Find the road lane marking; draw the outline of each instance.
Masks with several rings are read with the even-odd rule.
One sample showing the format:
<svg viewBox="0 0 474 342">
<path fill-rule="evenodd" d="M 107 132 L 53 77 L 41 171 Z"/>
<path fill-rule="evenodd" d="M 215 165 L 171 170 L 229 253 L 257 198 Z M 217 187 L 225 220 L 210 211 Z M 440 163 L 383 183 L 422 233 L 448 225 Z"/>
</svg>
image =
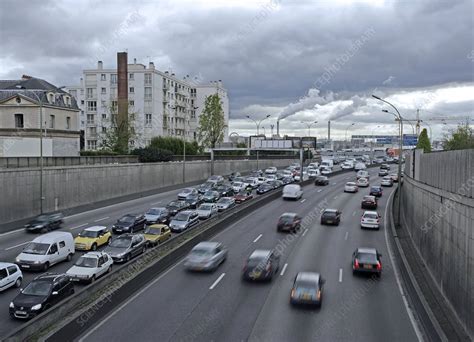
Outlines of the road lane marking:
<svg viewBox="0 0 474 342">
<path fill-rule="evenodd" d="M 286 263 L 285 263 L 280 274 L 280 276 L 283 276 L 287 268 L 288 264 Z"/>
<path fill-rule="evenodd" d="M 352 216 L 355 216 L 357 211 L 354 211 L 352 214 Z"/>
<path fill-rule="evenodd" d="M 316 192 L 320 193 L 322 190 L 323 189 L 320 189 Z"/>
<path fill-rule="evenodd" d="M 225 273 L 222 273 L 217 279 L 209 288 L 211 290 L 213 290 L 222 279 L 225 275 Z"/>
<path fill-rule="evenodd" d="M 107 219 L 110 217 L 106 216 L 108 217 L 104 217 L 96 220 L 93 222 L 99 222 Z"/>
<path fill-rule="evenodd" d="M 306 232 L 307 234 L 308 228 L 307 228 L 303 231 L 302 236 L 305 236 Z"/>
<path fill-rule="evenodd" d="M 333 185 L 337 185 L 337 183 L 335 182 L 333 183 L 331 184 Z"/>
<path fill-rule="evenodd" d="M 161 204 L 162 201 L 157 201 L 159 202 L 152 203 L 152 205 L 156 205 Z"/>
<path fill-rule="evenodd" d="M 72 230 L 80 228 L 85 226 L 89 224 L 90 223 L 84 223 L 86 224 L 82 224 L 78 226 L 70 228 Z"/>
<path fill-rule="evenodd" d="M 343 239 L 347 240 L 348 238 L 348 236 L 349 232 L 346 232 L 345 234 L 345 238 Z"/>
<path fill-rule="evenodd" d="M 341 267 L 339 270 L 339 282 L 342 282 L 342 275 L 343 271 Z"/>
<path fill-rule="evenodd" d="M 12 246 L 7 248 L 5 248 L 5 250 L 9 250 L 22 246 L 31 242 L 32 241 L 27 241 L 22 243 L 21 243 L 17 245 Z"/>
<path fill-rule="evenodd" d="M 0 234 L 0 238 L 1 237 L 9 235 L 20 232 L 25 231 L 23 230 L 25 229 L 21 228 L 19 229 L 18 229 L 8 232 Z"/>
<path fill-rule="evenodd" d="M 307 200 L 305 199 L 303 199 L 299 202 L 303 203 Z"/>
<path fill-rule="evenodd" d="M 255 243 L 264 235 L 262 234 L 261 234 L 258 236 L 257 237 L 253 242 Z"/>
</svg>

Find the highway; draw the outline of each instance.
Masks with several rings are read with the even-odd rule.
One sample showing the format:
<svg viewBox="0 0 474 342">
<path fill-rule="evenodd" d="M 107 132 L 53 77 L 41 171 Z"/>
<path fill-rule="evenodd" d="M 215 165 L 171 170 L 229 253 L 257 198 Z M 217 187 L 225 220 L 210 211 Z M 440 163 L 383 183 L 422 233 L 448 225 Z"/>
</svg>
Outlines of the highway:
<svg viewBox="0 0 474 342">
<path fill-rule="evenodd" d="M 293 202 L 278 199 L 260 208 L 229 227 L 214 238 L 228 246 L 228 259 L 215 273 L 203 274 L 189 273 L 184 270 L 181 260 L 149 284 L 81 337 L 82 341 L 129 340 L 149 341 L 153 340 L 168 341 L 314 341 L 417 341 L 418 337 L 398 287 L 386 243 L 384 211 L 391 189 L 387 188 L 379 202 L 379 212 L 382 216 L 382 228 L 378 231 L 361 230 L 359 225 L 361 213 L 360 202 L 363 195 L 368 193 L 368 189 L 362 189 L 356 194 L 343 193 L 344 182 L 355 179 L 354 172 L 331 177 L 330 185 L 325 187 L 307 186 L 302 200 Z M 289 305 L 289 295 L 294 277 L 299 271 L 318 271 L 326 279 L 322 309 L 310 310 L 294 308 Z M 249 283 L 241 281 L 241 270 L 245 259 L 254 249 L 278 247 L 281 252 L 280 270 L 271 283 Z M 375 247 L 382 253 L 384 270 L 380 280 L 352 275 L 351 254 L 356 247 Z M 276 232 L 276 222 L 281 213 L 287 211 L 296 212 L 303 216 L 316 216 L 296 236 Z M 343 212 L 340 226 L 320 226 L 318 212 L 325 207 L 338 208 Z M 377 170 L 371 170 L 371 184 L 379 184 L 379 179 L 376 175 Z"/>
</svg>

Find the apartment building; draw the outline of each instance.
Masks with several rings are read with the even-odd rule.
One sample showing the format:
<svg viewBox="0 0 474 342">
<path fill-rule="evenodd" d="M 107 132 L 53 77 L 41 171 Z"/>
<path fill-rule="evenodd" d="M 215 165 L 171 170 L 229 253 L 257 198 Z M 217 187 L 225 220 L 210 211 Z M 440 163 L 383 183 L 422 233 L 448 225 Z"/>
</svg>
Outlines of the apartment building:
<svg viewBox="0 0 474 342">
<path fill-rule="evenodd" d="M 156 136 L 175 136 L 191 141 L 195 140 L 197 136 L 199 117 L 203 109 L 206 96 L 218 93 L 222 101 L 225 119 L 227 124 L 229 117 L 229 102 L 226 90 L 220 80 L 203 85 L 200 79 L 186 76 L 180 80 L 174 73 L 167 71 L 163 72 L 156 69 L 152 61 L 146 66 L 135 61 L 128 65 L 127 72 L 129 111 L 129 121 L 134 124 L 135 138 L 130 142 L 131 148 L 145 146 Z M 103 63 L 99 61 L 96 68 L 84 70 L 79 86 L 65 87 L 71 95 L 75 97 L 80 108 L 79 125 L 84 132 L 85 149 L 92 150 L 99 148 L 101 141 L 113 124 L 117 110 L 117 89 L 118 81 L 116 68 L 110 69 L 104 68 Z M 224 137 L 229 136 L 226 131 Z"/>
</svg>

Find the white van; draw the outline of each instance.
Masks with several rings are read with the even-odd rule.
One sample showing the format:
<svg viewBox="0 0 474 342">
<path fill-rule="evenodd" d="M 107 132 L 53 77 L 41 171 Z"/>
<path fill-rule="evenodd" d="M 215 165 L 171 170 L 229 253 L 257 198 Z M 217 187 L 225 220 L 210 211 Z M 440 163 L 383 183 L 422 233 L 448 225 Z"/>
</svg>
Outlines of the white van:
<svg viewBox="0 0 474 342">
<path fill-rule="evenodd" d="M 72 234 L 68 232 L 56 231 L 58 232 L 52 232 L 39 236 L 29 243 L 18 256 L 15 262 L 21 269 L 30 270 L 41 270 L 46 271 L 51 266 L 65 260 L 70 261 L 75 251 L 74 240 Z"/>
<path fill-rule="evenodd" d="M 283 189 L 283 193 L 282 195 L 283 199 L 292 199 L 297 200 L 301 198 L 303 193 L 303 192 L 300 185 L 296 184 L 287 184 Z"/>
<path fill-rule="evenodd" d="M 322 161 L 320 167 L 323 168 L 330 168 L 332 169 L 334 165 L 333 160 L 331 159 L 325 159 L 323 160 Z"/>
</svg>

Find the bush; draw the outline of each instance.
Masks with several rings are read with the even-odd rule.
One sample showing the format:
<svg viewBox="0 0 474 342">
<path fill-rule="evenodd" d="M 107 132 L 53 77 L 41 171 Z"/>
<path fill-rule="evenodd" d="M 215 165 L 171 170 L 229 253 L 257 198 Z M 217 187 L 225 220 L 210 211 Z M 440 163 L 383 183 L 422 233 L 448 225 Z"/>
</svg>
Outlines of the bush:
<svg viewBox="0 0 474 342">
<path fill-rule="evenodd" d="M 149 146 L 160 149 L 171 151 L 175 155 L 183 155 L 183 139 L 178 138 L 174 137 L 165 137 L 159 136 L 151 139 L 151 142 Z M 201 148 L 196 141 L 191 142 L 186 142 L 186 155 L 195 155 L 201 152 Z"/>
<path fill-rule="evenodd" d="M 173 159 L 173 154 L 171 151 L 154 147 L 152 146 L 141 148 L 137 148 L 130 153 L 138 156 L 140 162 L 145 163 L 156 162 L 169 161 Z"/>
</svg>

